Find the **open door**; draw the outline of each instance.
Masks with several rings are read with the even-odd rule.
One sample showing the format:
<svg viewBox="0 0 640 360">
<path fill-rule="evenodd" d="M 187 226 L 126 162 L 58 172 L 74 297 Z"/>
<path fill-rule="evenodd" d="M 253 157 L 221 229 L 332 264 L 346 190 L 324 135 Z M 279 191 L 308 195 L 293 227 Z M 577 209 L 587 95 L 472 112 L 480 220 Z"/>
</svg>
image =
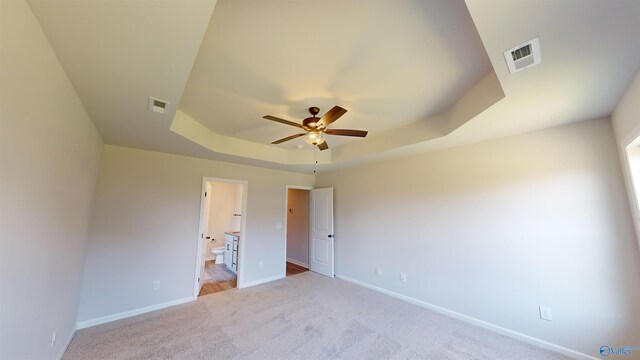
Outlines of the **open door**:
<svg viewBox="0 0 640 360">
<path fill-rule="evenodd" d="M 333 232 L 334 228 L 333 219 L 333 188 L 323 188 L 311 190 L 310 238 L 310 247 L 309 268 L 310 270 L 330 277 L 334 277 L 334 241 Z"/>
</svg>

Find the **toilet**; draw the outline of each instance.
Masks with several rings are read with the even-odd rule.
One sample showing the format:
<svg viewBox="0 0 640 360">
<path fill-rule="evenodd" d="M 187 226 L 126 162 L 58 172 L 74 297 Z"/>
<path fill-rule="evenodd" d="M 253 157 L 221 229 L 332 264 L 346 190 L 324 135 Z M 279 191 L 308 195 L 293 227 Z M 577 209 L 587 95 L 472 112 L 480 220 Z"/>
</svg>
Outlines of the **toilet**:
<svg viewBox="0 0 640 360">
<path fill-rule="evenodd" d="M 216 247 L 218 248 L 214 248 L 210 251 L 216 256 L 215 260 L 215 264 L 223 264 L 224 262 L 224 247 Z"/>
</svg>

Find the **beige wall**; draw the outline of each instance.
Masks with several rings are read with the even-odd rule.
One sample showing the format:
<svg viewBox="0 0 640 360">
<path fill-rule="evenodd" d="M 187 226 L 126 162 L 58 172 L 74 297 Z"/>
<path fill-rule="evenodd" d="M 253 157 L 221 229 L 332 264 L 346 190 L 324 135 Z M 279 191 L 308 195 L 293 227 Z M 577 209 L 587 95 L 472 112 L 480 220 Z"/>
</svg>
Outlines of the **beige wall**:
<svg viewBox="0 0 640 360">
<path fill-rule="evenodd" d="M 549 342 L 595 356 L 602 344 L 636 344 L 640 335 L 640 262 L 610 122 L 605 118 L 457 148 L 346 169 L 318 175 L 316 187 L 333 186 L 335 190 L 336 273 L 372 285 L 442 307 Z M 539 319 L 538 304 L 552 308 L 554 319 L 551 323 Z M 407 284 L 400 283 L 400 273 L 407 273 Z M 382 277 L 375 276 L 374 267 L 382 267 Z"/>
<path fill-rule="evenodd" d="M 303 264 L 308 266 L 309 256 L 309 221 L 310 199 L 310 190 L 288 189 L 287 222 L 287 259 L 291 259 L 299 264 Z"/>
<path fill-rule="evenodd" d="M 191 297 L 193 293 L 200 206 L 200 194 L 203 177 L 223 178 L 248 181 L 246 219 L 246 232 L 241 239 L 245 247 L 243 281 L 249 283 L 284 275 L 285 238 L 284 225 L 284 213 L 287 184 L 313 185 L 314 177 L 309 175 L 121 147 L 106 145 L 103 154 L 90 239 L 88 249 L 79 316 L 80 322 Z M 160 280 L 161 288 L 153 291 L 153 280 Z"/>
<path fill-rule="evenodd" d="M 0 177 L 1 214 L 0 219 L 0 359 L 55 359 L 60 356 L 75 327 L 80 291 L 84 254 L 102 145 L 102 141 L 37 22 L 26 1 L 0 1 L 0 64 L 0 115 L 1 123 L 0 138 L 2 171 Z M 57 332 L 57 342 L 50 346 L 53 331 Z"/>
</svg>

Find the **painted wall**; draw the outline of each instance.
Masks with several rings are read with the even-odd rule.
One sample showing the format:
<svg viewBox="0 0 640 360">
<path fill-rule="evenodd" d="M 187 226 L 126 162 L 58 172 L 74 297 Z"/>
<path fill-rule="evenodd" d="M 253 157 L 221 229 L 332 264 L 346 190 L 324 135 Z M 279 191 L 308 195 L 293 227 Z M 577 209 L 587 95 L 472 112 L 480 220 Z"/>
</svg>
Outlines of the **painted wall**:
<svg viewBox="0 0 640 360">
<path fill-rule="evenodd" d="M 225 243 L 224 234 L 226 232 L 240 231 L 241 222 L 241 218 L 233 214 L 241 214 L 242 188 L 240 184 L 217 182 L 210 182 L 210 199 L 209 218 L 207 226 L 208 232 L 207 236 L 211 236 L 212 240 L 207 242 L 207 258 L 212 258 L 211 249 L 217 247 L 223 247 Z"/>
<path fill-rule="evenodd" d="M 310 198 L 310 190 L 288 189 L 287 233 L 287 259 L 291 259 L 295 262 L 308 266 L 309 258 L 309 220 Z"/>
<path fill-rule="evenodd" d="M 0 117 L 1 121 L 0 140 L 2 170 L 0 176 L 0 234 L 0 359 L 55 359 L 60 357 L 75 328 L 85 251 L 102 146 L 102 141 L 27 3 L 23 1 L 0 1 L 0 64 Z M 56 343 L 51 347 L 52 334 L 57 333 Z"/>
<path fill-rule="evenodd" d="M 336 273 L 340 275 L 458 312 L 514 331 L 595 356 L 603 344 L 637 344 L 640 337 L 640 262 L 610 121 L 601 119 L 430 153 L 320 174 L 316 182 L 316 187 L 333 186 L 335 191 Z M 538 305 L 550 306 L 554 318 L 552 322 L 539 320 Z M 400 283 L 400 273 L 407 273 L 407 283 Z M 374 267 L 382 267 L 382 276 L 375 276 Z"/>
<path fill-rule="evenodd" d="M 121 147 L 105 145 L 103 154 L 83 284 L 79 320 L 84 321 L 181 299 L 187 299 L 193 295 L 202 177 L 208 177 L 243 180 L 248 181 L 246 219 L 246 231 L 242 240 L 245 245 L 243 282 L 254 282 L 284 275 L 285 237 L 284 226 L 285 191 L 288 184 L 312 186 L 315 178 L 309 175 Z M 153 290 L 153 280 L 160 280 L 160 289 Z"/>
</svg>

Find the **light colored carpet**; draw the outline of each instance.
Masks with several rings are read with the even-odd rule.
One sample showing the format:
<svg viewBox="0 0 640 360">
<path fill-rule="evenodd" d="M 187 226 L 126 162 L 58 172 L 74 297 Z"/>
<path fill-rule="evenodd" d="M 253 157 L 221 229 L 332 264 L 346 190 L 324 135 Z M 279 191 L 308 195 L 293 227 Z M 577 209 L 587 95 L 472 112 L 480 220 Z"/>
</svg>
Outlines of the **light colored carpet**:
<svg viewBox="0 0 640 360">
<path fill-rule="evenodd" d="M 560 354 L 541 349 L 408 303 L 338 279 L 330 279 L 309 271 L 274 282 L 245 289 L 234 289 L 202 297 L 194 302 L 78 331 L 63 358 L 67 360 L 82 359 L 374 359 L 448 359 L 452 360 L 475 359 L 521 359 L 540 360 L 569 358 Z"/>
</svg>

